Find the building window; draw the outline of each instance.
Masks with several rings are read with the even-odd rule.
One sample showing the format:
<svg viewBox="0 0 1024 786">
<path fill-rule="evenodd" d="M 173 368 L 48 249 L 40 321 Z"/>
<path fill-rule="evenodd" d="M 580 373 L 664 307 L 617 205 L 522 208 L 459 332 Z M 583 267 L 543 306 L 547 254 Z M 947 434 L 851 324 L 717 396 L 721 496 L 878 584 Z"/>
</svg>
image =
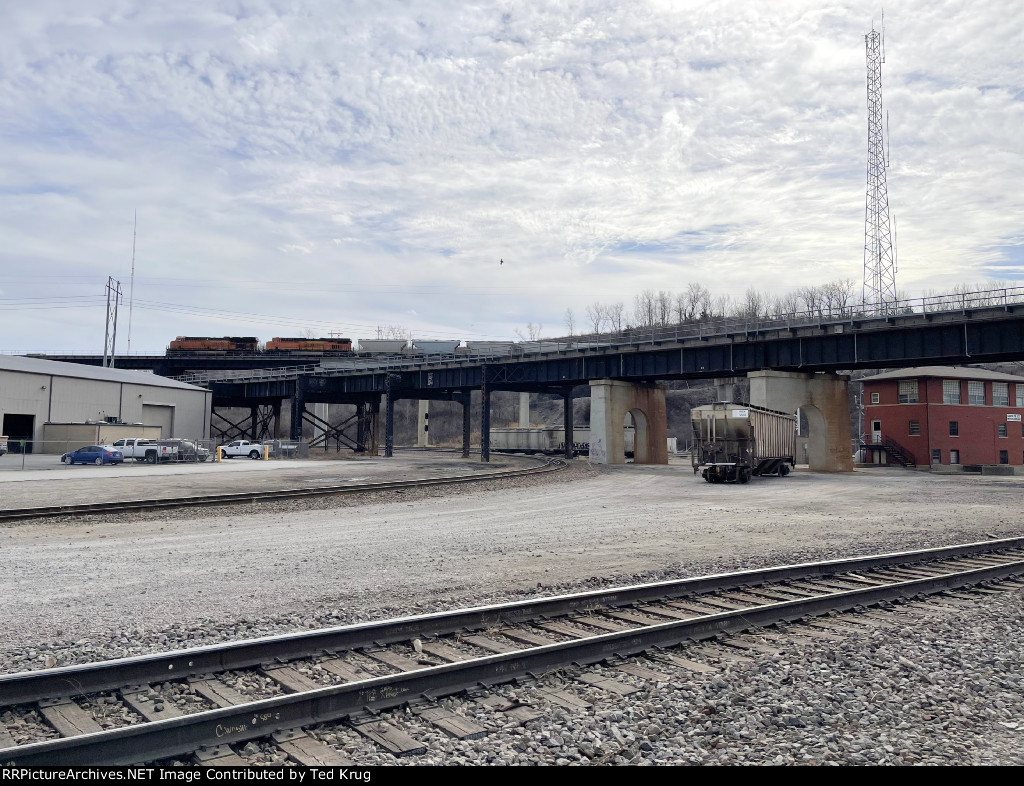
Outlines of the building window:
<svg viewBox="0 0 1024 786">
<path fill-rule="evenodd" d="M 941 449 L 933 449 L 931 452 L 931 464 L 941 464 Z"/>
<path fill-rule="evenodd" d="M 1016 383 L 1015 386 L 1016 406 L 1024 408 L 1024 383 Z"/>
<path fill-rule="evenodd" d="M 969 405 L 983 406 L 985 404 L 984 387 L 984 382 L 978 381 L 968 381 L 968 401 Z"/>
<path fill-rule="evenodd" d="M 1002 423 L 997 425 L 998 432 L 998 436 L 1002 438 L 1007 437 L 1007 425 L 1004 423 Z"/>
<path fill-rule="evenodd" d="M 961 404 L 961 395 L 960 382 L 957 380 L 943 380 L 943 404 Z"/>
<path fill-rule="evenodd" d="M 879 393 L 875 392 L 870 394 L 870 398 L 871 404 L 878 404 L 880 399 L 879 398 Z"/>
<path fill-rule="evenodd" d="M 993 391 L 993 406 L 1009 406 L 1009 398 L 1008 383 L 998 383 L 994 382 L 992 387 Z"/>
<path fill-rule="evenodd" d="M 959 465 L 959 449 L 950 449 L 950 465 Z"/>
<path fill-rule="evenodd" d="M 1008 451 L 1002 449 L 999 453 L 999 464 L 1008 464 Z"/>
<path fill-rule="evenodd" d="M 902 404 L 911 403 L 918 403 L 918 380 L 911 380 L 909 381 L 900 381 L 898 389 L 898 403 Z"/>
<path fill-rule="evenodd" d="M 920 435 L 920 422 L 912 419 L 909 423 L 909 435 L 914 436 Z"/>
<path fill-rule="evenodd" d="M 949 436 L 958 436 L 958 421 L 949 421 Z"/>
</svg>

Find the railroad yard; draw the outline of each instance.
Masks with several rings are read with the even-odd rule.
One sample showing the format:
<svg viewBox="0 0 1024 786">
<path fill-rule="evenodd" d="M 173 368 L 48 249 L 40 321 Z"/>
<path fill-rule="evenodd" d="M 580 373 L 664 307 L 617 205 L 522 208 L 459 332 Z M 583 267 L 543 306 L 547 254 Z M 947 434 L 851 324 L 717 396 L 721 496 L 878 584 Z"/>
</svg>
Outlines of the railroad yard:
<svg viewBox="0 0 1024 786">
<path fill-rule="evenodd" d="M 475 676 L 467 689 L 429 691 L 432 700 L 362 701 L 374 711 L 345 711 L 292 735 L 241 733 L 223 745 L 170 752 L 156 760 L 277 764 L 325 760 L 358 764 L 1024 763 L 1024 616 L 1018 570 L 1022 542 L 902 560 L 792 573 L 679 584 L 692 577 L 1020 537 L 1021 478 L 942 475 L 888 469 L 756 479 L 745 486 L 706 484 L 677 459 L 667 466 L 594 466 L 581 459 L 542 474 L 508 476 L 510 470 L 542 467 L 536 459 L 502 457 L 488 466 L 450 454 L 407 451 L 392 459 L 228 463 L 217 467 L 84 467 L 81 471 L 0 473 L 2 509 L 349 485 L 348 493 L 168 510 L 118 511 L 0 522 L 0 627 L 0 746 L 1 751 L 102 729 L 176 724 L 175 718 L 230 709 L 254 701 L 286 714 L 282 697 L 327 687 L 340 694 L 321 699 L 341 708 L 346 685 L 408 679 L 409 696 L 425 692 L 418 682 L 463 662 L 515 673 L 511 659 L 537 658 L 516 681 Z M 336 627 L 381 623 L 366 634 L 348 629 L 289 658 L 264 649 L 218 670 L 174 662 L 153 666 L 138 691 L 99 681 L 69 702 L 12 701 L 15 671 L 45 672 L 111 659 Z M 526 604 L 527 611 L 489 612 L 475 621 L 434 619 L 440 613 L 499 603 Z M 586 637 L 613 637 L 563 661 L 524 649 L 581 646 Z M 366 486 L 413 478 L 450 479 L 475 475 L 474 483 L 383 488 Z M 673 582 L 630 598 L 604 589 L 651 582 Z M 891 582 L 911 582 L 899 604 L 875 595 Z M 832 602 L 843 614 L 811 606 L 823 592 L 858 595 Z M 656 642 L 632 645 L 630 630 L 665 627 Z M 592 593 L 539 612 L 530 599 Z M 988 572 L 942 585 L 952 569 Z M 419 615 L 396 634 L 380 621 Z"/>
</svg>

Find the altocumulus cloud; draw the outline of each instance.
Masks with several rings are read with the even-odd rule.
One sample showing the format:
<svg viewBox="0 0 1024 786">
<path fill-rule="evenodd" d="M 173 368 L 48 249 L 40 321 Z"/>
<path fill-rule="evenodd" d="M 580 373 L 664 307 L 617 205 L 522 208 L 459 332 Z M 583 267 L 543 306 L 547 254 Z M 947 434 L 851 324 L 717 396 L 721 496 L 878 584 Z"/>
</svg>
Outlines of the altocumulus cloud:
<svg viewBox="0 0 1024 786">
<path fill-rule="evenodd" d="M 750 286 L 776 290 L 861 274 L 866 150 L 864 36 L 880 9 L 870 4 L 629 2 L 500 3 L 72 2 L 43 2 L 0 6 L 0 282 L 3 349 L 96 348 L 102 334 L 102 285 L 111 274 L 127 285 L 133 210 L 140 214 L 132 349 L 160 349 L 174 333 L 254 333 L 260 337 L 334 328 L 366 337 L 377 324 L 402 324 L 423 336 L 507 336 L 529 320 L 557 334 L 565 307 L 627 298 L 643 288 L 682 290 L 690 280 L 736 296 Z M 891 114 L 890 196 L 900 227 L 900 287 L 912 295 L 968 280 L 1021 277 L 1024 86 L 1021 82 L 1024 20 L 1019 2 L 981 4 L 909 2 L 886 17 L 885 102 Z"/>
</svg>

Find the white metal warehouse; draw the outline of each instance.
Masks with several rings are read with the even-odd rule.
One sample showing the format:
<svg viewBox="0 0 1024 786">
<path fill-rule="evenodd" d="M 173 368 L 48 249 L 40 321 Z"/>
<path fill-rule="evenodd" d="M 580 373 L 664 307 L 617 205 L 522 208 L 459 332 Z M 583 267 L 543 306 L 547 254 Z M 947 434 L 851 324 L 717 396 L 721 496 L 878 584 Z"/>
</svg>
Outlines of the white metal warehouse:
<svg viewBox="0 0 1024 786">
<path fill-rule="evenodd" d="M 178 437 L 190 439 L 205 439 L 209 437 L 212 393 L 208 390 L 145 372 L 91 366 L 26 357 L 0 355 L 0 434 L 8 436 L 11 452 L 19 451 L 24 439 L 26 452 L 59 453 L 88 444 L 97 444 L 123 437 L 142 436 L 158 438 Z"/>
</svg>

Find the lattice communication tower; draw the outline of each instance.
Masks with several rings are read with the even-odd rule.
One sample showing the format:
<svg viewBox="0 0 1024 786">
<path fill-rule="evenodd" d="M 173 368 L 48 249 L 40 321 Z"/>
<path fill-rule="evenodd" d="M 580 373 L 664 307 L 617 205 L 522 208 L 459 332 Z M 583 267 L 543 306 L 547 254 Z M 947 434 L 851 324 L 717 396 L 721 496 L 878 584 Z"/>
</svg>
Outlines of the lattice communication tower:
<svg viewBox="0 0 1024 786">
<path fill-rule="evenodd" d="M 886 149 L 887 123 L 883 125 L 881 65 L 885 62 L 883 34 L 873 29 L 865 36 L 867 65 L 868 153 L 863 282 L 862 302 L 887 308 L 895 307 L 897 299 L 895 277 L 897 270 L 893 249 L 886 177 L 887 160 Z"/>
</svg>

